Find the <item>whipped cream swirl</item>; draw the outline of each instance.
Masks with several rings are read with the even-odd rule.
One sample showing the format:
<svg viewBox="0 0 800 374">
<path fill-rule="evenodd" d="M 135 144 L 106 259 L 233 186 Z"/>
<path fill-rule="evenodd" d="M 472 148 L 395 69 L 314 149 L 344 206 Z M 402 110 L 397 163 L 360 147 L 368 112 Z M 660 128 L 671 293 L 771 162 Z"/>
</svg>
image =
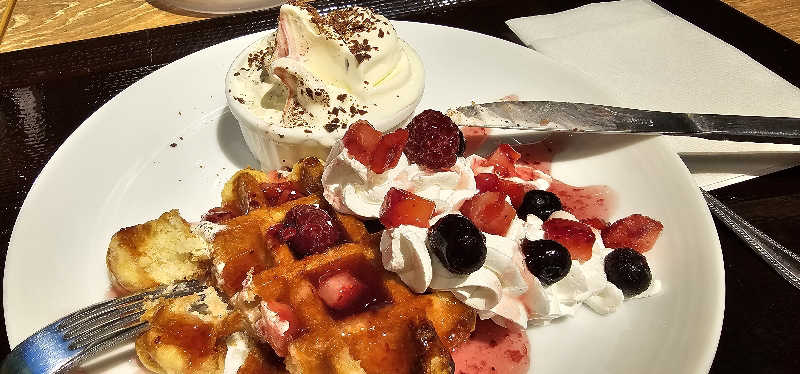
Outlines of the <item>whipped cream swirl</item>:
<svg viewBox="0 0 800 374">
<path fill-rule="evenodd" d="M 436 204 L 435 211 L 439 213 L 457 210 L 465 201 L 478 193 L 474 176 L 471 165 L 467 159 L 459 157 L 456 162 L 449 170 L 441 171 L 432 171 L 415 164 L 410 165 L 404 174 L 400 175 L 401 180 L 397 181 L 398 185 L 407 185 L 407 189 L 417 195 L 432 201 Z M 402 179 L 404 176 L 408 180 Z"/>
<path fill-rule="evenodd" d="M 322 178 L 323 190 L 323 196 L 339 212 L 356 215 L 368 219 L 379 217 L 381 205 L 389 189 L 397 184 L 395 178 L 409 166 L 408 160 L 403 153 L 395 167 L 380 174 L 374 172 L 350 155 L 340 140 L 332 149 L 328 157 Z"/>
<path fill-rule="evenodd" d="M 466 275 L 453 273 L 447 270 L 436 256 L 431 254 L 426 246 L 427 229 L 408 225 L 402 225 L 388 229 L 383 232 L 380 245 L 383 265 L 386 269 L 397 273 L 404 282 L 414 291 L 420 293 L 428 289 L 451 291 L 456 297 L 469 306 L 479 311 L 488 311 L 497 306 L 506 297 L 517 297 L 525 293 L 528 287 L 514 258 L 519 252 L 518 243 L 503 236 L 485 234 L 487 253 L 486 259 L 482 267 L 476 271 Z M 431 220 L 431 225 L 435 224 L 443 215 L 438 215 Z"/>
<path fill-rule="evenodd" d="M 380 248 L 384 268 L 397 274 L 413 292 L 422 293 L 429 289 L 452 292 L 458 299 L 476 310 L 480 319 L 490 319 L 503 326 L 513 323 L 526 328 L 529 324 L 544 325 L 557 318 L 573 315 L 582 303 L 599 314 L 607 314 L 615 311 L 625 299 L 621 290 L 607 280 L 604 269 L 604 259 L 612 250 L 604 247 L 599 230 L 592 228 L 596 236 L 591 259 L 583 263 L 573 259 L 568 275 L 555 283 L 546 287 L 528 271 L 520 246 L 523 240 L 535 241 L 544 238 L 543 221 L 533 215 L 528 215 L 525 220 L 515 217 L 504 236 L 482 233 L 486 239 L 487 257 L 482 267 L 469 275 L 455 274 L 447 270 L 436 256 L 431 254 L 426 244 L 428 229 L 409 225 L 402 225 L 384 230 L 381 237 Z M 339 141 L 329 156 L 323 177 L 324 196 L 336 210 L 368 218 L 377 218 L 385 195 L 391 187 L 404 189 L 436 203 L 436 215 L 430 221 L 431 226 L 448 213 L 457 213 L 462 203 L 478 193 L 475 182 L 476 173 L 493 173 L 493 166 L 483 166 L 484 159 L 479 156 L 459 157 L 453 167 L 444 171 L 432 171 L 410 163 L 403 154 L 396 167 L 381 174 L 376 174 L 353 158 Z M 529 170 L 530 180 L 513 177 L 503 179 L 540 190 L 547 190 L 553 181 L 552 176 L 537 170 Z M 648 297 L 661 292 L 661 282 L 654 278 L 648 289 L 634 298 Z M 578 221 L 573 215 L 565 211 L 556 211 L 549 217 Z"/>
<path fill-rule="evenodd" d="M 404 153 L 395 167 L 380 174 L 374 172 L 351 155 L 340 141 L 330 151 L 322 178 L 324 198 L 338 211 L 368 219 L 379 218 L 380 208 L 387 192 L 393 187 L 406 190 L 436 203 L 435 213 L 440 213 L 458 210 L 464 201 L 478 193 L 473 171 L 468 160 L 460 157 L 450 169 L 442 171 L 432 171 L 415 164 L 410 164 Z"/>
</svg>

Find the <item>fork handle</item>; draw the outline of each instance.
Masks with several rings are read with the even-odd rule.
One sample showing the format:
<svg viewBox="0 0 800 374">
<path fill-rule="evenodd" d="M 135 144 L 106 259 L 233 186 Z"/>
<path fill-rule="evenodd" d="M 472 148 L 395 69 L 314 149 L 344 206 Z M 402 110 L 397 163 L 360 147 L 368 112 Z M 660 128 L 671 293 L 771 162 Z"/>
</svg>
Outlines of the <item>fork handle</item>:
<svg viewBox="0 0 800 374">
<path fill-rule="evenodd" d="M 731 230 L 752 249 L 769 265 L 780 275 L 792 285 L 796 288 L 800 290 L 800 257 L 777 242 L 766 234 L 756 228 L 734 212 L 728 207 L 704 190 L 700 189 L 712 213 L 716 217 Z"/>
</svg>

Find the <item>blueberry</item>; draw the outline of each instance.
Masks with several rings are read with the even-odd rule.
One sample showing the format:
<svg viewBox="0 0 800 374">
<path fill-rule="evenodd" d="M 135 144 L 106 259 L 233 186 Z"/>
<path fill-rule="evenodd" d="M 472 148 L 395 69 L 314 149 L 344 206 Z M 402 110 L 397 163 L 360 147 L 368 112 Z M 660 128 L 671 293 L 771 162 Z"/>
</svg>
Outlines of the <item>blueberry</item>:
<svg viewBox="0 0 800 374">
<path fill-rule="evenodd" d="M 545 286 L 555 283 L 565 277 L 569 272 L 572 263 L 570 254 L 567 249 L 557 242 L 550 240 L 542 240 L 530 241 L 525 239 L 522 244 L 522 251 L 525 257 L 525 262 L 528 269 Z"/>
<path fill-rule="evenodd" d="M 525 220 L 528 214 L 532 214 L 544 221 L 554 212 L 562 209 L 562 205 L 560 200 L 556 195 L 551 192 L 542 190 L 531 190 L 526 193 L 520 206 L 517 212 L 518 218 Z"/>
<path fill-rule="evenodd" d="M 458 149 L 456 155 L 460 157 L 464 155 L 466 148 L 466 142 L 465 137 L 462 131 L 459 131 L 459 144 Z"/>
<path fill-rule="evenodd" d="M 469 219 L 461 215 L 449 214 L 438 220 L 428 231 L 426 242 L 427 246 L 439 259 L 445 268 L 456 274 L 469 274 L 481 268 L 485 262 L 487 251 L 484 236 Z"/>
<path fill-rule="evenodd" d="M 629 248 L 619 248 L 614 250 L 606 256 L 604 263 L 604 268 L 608 281 L 622 290 L 623 294 L 627 297 L 638 295 L 647 289 L 651 283 L 652 277 L 650 269 L 646 259 L 643 255 Z"/>
</svg>

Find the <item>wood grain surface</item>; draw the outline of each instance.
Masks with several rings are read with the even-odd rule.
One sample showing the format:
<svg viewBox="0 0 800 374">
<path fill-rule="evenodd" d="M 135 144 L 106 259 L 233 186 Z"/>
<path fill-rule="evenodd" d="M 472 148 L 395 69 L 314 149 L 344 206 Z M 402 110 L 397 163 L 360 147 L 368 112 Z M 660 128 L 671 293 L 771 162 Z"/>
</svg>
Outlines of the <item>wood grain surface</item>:
<svg viewBox="0 0 800 374">
<path fill-rule="evenodd" d="M 727 4 L 798 43 L 800 43 L 800 0 L 722 0 Z"/>
<path fill-rule="evenodd" d="M 143 0 L 61 0 L 53 1 L 31 0 L 18 0 L 5 36 L 0 43 L 0 52 L 41 46 L 174 24 L 205 18 L 201 15 L 192 15 L 177 11 L 167 11 L 161 4 Z M 800 0 L 722 0 L 731 6 L 799 43 L 800 41 Z M 0 12 L 4 9 L 8 1 L 0 0 Z"/>
<path fill-rule="evenodd" d="M 173 13 L 163 10 L 144 0 L 57 0 L 53 1 L 31 0 L 18 0 L 12 12 L 11 19 L 5 35 L 0 43 L 0 52 L 34 47 L 133 31 L 192 21 L 203 17 Z M 0 9 L 4 9 L 8 1 L 0 0 Z"/>
</svg>

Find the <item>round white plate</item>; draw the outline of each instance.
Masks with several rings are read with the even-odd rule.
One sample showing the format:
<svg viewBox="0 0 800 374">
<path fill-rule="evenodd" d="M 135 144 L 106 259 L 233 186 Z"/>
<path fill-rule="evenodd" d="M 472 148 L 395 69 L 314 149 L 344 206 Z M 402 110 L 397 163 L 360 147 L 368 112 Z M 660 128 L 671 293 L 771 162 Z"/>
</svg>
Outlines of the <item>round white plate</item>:
<svg viewBox="0 0 800 374">
<path fill-rule="evenodd" d="M 173 7 L 198 13 L 211 14 L 229 14 L 246 12 L 270 8 L 278 6 L 286 2 L 286 0 L 158 0 L 155 2 L 165 4 L 169 7 Z"/>
<path fill-rule="evenodd" d="M 120 228 L 144 222 L 176 207 L 187 220 L 197 220 L 208 208 L 218 205 L 222 184 L 238 169 L 255 163 L 243 143 L 236 121 L 226 109 L 222 83 L 227 69 L 236 54 L 264 33 L 242 37 L 197 52 L 174 62 L 130 86 L 88 118 L 59 149 L 36 180 L 19 214 L 9 246 L 4 279 L 4 304 L 7 329 L 12 347 L 47 323 L 75 309 L 109 297 L 109 284 L 104 255 L 110 238 Z M 714 225 L 688 171 L 663 140 L 657 137 L 601 136 L 573 136 L 567 150 L 557 156 L 552 174 L 570 184 L 607 184 L 621 196 L 613 219 L 637 212 L 659 219 L 666 228 L 649 256 L 654 272 L 664 285 L 664 293 L 650 299 L 627 301 L 617 313 L 602 318 L 587 309 L 550 326 L 529 329 L 532 346 L 533 369 L 537 373 L 706 373 L 713 358 L 722 323 L 724 296 L 722 256 Z M 475 101 L 491 101 L 515 93 L 523 99 L 561 100 L 613 104 L 612 98 L 582 75 L 565 68 L 532 50 L 481 34 L 433 25 L 397 22 L 397 30 L 419 53 L 426 65 L 426 91 L 419 109 L 431 108 L 444 109 Z M 140 372 L 129 349 L 91 369 Z"/>
</svg>

